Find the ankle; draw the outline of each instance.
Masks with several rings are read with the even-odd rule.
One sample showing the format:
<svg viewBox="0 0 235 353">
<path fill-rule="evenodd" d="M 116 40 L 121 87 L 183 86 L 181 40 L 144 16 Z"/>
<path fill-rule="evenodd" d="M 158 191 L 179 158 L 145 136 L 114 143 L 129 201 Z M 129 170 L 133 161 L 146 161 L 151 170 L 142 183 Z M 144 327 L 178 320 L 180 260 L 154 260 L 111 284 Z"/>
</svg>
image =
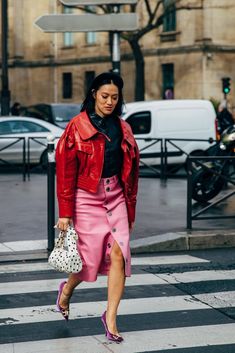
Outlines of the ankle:
<svg viewBox="0 0 235 353">
<path fill-rule="evenodd" d="M 109 323 L 110 324 L 114 324 L 116 323 L 116 319 L 117 313 L 113 312 L 109 312 L 107 309 L 106 314 L 106 318 Z"/>
<path fill-rule="evenodd" d="M 67 282 L 63 288 L 62 292 L 64 296 L 69 297 L 71 297 L 73 293 L 73 290 L 75 289 L 70 289 L 72 288 L 68 287 Z"/>
</svg>

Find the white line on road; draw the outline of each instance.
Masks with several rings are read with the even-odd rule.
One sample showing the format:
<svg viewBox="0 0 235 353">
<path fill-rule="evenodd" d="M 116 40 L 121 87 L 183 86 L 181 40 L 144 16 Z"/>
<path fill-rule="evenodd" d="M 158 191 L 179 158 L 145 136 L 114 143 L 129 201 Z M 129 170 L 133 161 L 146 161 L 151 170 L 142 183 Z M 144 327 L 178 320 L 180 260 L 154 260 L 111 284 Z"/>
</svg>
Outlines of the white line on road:
<svg viewBox="0 0 235 353">
<path fill-rule="evenodd" d="M 164 350 L 202 347 L 212 345 L 224 345 L 235 344 L 235 323 L 221 325 L 211 325 L 192 327 L 185 327 L 168 329 L 141 331 L 126 332 L 123 334 L 124 342 L 118 345 L 116 343 L 112 344 L 107 342 L 104 335 L 87 336 L 35 341 L 6 344 L 1 345 L 0 352 L 9 353 L 72 353 L 77 352 L 79 346 L 79 352 L 88 353 L 124 353 L 134 353 L 146 351 L 150 352 L 155 351 L 164 352 Z"/>
<path fill-rule="evenodd" d="M 180 273 L 164 274 L 157 274 L 157 277 L 163 279 L 168 283 L 172 284 L 179 283 L 188 283 L 205 281 L 222 280 L 228 280 L 235 279 L 235 270 L 207 270 L 203 271 L 192 271 Z"/>
<path fill-rule="evenodd" d="M 12 282 L 0 283 L 0 295 L 19 294 L 24 293 L 24 294 L 28 293 L 39 292 L 55 291 L 58 290 L 58 286 L 61 281 L 60 279 L 45 279 L 47 280 L 31 281 L 26 281 Z M 166 284 L 166 282 L 152 274 L 137 274 L 132 276 L 126 280 L 126 286 L 145 285 Z M 89 289 L 100 288 L 106 287 L 107 280 L 107 276 L 99 276 L 96 282 L 87 283 L 89 282 L 84 282 L 79 286 L 77 290 L 85 289 Z"/>
<path fill-rule="evenodd" d="M 132 265 L 165 265 L 174 264 L 195 263 L 199 263 L 210 262 L 207 260 L 196 257 L 188 255 L 170 255 L 168 256 L 159 256 L 137 257 L 132 256 Z M 38 262 L 36 263 L 11 264 L 0 265 L 0 273 L 26 272 L 41 271 L 52 270 L 52 267 L 46 262 Z"/>
<path fill-rule="evenodd" d="M 211 308 L 205 304 L 193 299 L 191 296 L 177 296 L 173 297 L 160 297 L 154 298 L 122 299 L 119 310 L 119 315 L 125 315 L 138 314 L 162 312 L 181 311 L 197 310 Z M 8 309 L 4 309 L 0 310 L 0 326 L 6 325 L 24 324 L 29 323 L 54 321 L 61 320 L 61 315 L 56 312 L 55 305 L 49 305 L 45 306 L 39 306 Z M 71 311 L 70 319 L 81 319 L 95 317 L 100 317 L 106 308 L 106 301 L 99 301 L 97 302 L 71 303 L 70 307 L 70 313 Z"/>
</svg>

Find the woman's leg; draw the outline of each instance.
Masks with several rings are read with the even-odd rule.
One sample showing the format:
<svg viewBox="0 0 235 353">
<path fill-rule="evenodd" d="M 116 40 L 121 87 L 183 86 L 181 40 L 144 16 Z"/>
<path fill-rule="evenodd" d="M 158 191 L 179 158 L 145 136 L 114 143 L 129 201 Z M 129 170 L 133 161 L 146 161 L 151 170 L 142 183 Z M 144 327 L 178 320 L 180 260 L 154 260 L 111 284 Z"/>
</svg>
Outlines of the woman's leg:
<svg viewBox="0 0 235 353">
<path fill-rule="evenodd" d="M 73 291 L 82 281 L 78 279 L 77 275 L 75 274 L 70 274 L 68 278 L 67 283 L 64 285 L 63 290 L 60 297 L 59 305 L 64 309 L 68 309 L 69 307 L 69 301 L 73 293 Z"/>
<path fill-rule="evenodd" d="M 112 248 L 111 255 L 110 253 L 111 263 L 110 268 L 108 276 L 108 302 L 106 315 L 107 325 L 110 332 L 114 334 L 118 335 L 118 332 L 116 324 L 116 319 L 118 307 L 124 290 L 125 280 L 125 272 L 123 255 L 119 245 L 115 242 Z"/>
</svg>

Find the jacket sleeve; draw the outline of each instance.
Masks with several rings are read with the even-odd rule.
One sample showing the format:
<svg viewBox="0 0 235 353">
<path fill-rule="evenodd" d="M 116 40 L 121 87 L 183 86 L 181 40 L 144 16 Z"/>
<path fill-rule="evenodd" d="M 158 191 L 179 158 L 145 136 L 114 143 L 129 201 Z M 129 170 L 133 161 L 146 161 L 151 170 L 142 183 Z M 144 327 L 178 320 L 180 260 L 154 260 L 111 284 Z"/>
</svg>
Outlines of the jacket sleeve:
<svg viewBox="0 0 235 353">
<path fill-rule="evenodd" d="M 127 207 L 128 217 L 129 223 L 131 223 L 135 221 L 136 206 L 137 198 L 138 187 L 139 169 L 139 152 L 137 144 L 135 142 L 134 151 L 135 156 L 132 160 L 132 165 L 131 172 L 128 179 L 127 185 L 127 203 L 126 201 Z"/>
<path fill-rule="evenodd" d="M 75 193 L 76 182 L 78 166 L 78 163 L 76 155 L 75 141 L 74 128 L 73 123 L 69 123 L 69 124 L 60 139 L 57 145 L 55 159 L 56 157 L 56 171 L 57 193 L 59 213 L 59 217 L 72 217 L 74 213 Z"/>
</svg>

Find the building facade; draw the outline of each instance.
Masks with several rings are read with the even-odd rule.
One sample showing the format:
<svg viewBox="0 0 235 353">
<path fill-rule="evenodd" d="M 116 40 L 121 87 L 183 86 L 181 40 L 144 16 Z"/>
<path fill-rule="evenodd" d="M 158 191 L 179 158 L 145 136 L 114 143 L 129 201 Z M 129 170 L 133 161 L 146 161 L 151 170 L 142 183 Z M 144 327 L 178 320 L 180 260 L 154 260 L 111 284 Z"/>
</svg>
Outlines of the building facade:
<svg viewBox="0 0 235 353">
<path fill-rule="evenodd" d="M 231 91 L 228 98 L 232 106 L 235 105 L 235 91 L 233 87 L 235 80 L 235 70 L 233 64 L 235 60 L 235 0 L 181 0 L 172 10 L 167 13 L 159 27 L 146 34 L 140 41 L 145 63 L 145 100 L 166 98 L 187 99 L 213 99 L 219 101 L 223 99 L 221 78 L 226 77 L 231 77 Z M 95 75 L 112 68 L 110 53 L 109 34 L 97 32 L 79 33 L 45 33 L 39 30 L 34 24 L 35 20 L 43 14 L 80 13 L 78 9 L 64 7 L 59 0 L 46 0 L 34 2 L 32 7 L 32 0 L 9 0 L 9 81 L 12 102 L 19 101 L 23 106 L 43 102 L 81 102 L 89 84 Z M 121 40 L 121 71 L 125 81 L 125 98 L 127 102 L 134 100 L 135 64 L 131 48 L 125 40 Z M 139 26 L 144 27 L 148 16 L 144 1 L 139 0 L 138 6 L 139 20 Z M 151 0 L 153 7 L 156 0 Z M 164 0 L 165 7 L 169 0 Z"/>
</svg>

